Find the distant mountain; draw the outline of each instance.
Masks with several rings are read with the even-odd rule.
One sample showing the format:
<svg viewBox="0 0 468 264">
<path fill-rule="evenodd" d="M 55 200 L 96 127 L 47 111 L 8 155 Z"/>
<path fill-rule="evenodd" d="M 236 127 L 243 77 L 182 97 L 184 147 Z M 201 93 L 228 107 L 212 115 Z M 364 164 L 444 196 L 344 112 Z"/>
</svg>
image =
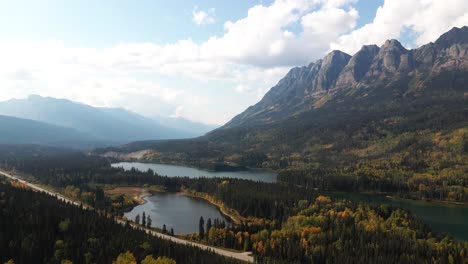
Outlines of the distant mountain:
<svg viewBox="0 0 468 264">
<path fill-rule="evenodd" d="M 14 99 L 0 103 L 0 114 L 10 116 L 34 120 L 56 125 L 71 128 L 83 132 L 100 140 L 118 143 L 124 143 L 137 140 L 162 139 L 187 138 L 201 135 L 200 133 L 192 132 L 174 128 L 162 125 L 154 120 L 120 108 L 99 108 L 63 99 L 58 99 L 34 95 L 24 99 Z"/>
<path fill-rule="evenodd" d="M 294 68 L 256 104 L 237 116 L 225 125 L 199 138 L 182 140 L 134 142 L 111 151 L 125 153 L 147 149 L 144 159 L 165 163 L 176 163 L 207 167 L 207 164 L 220 163 L 253 167 L 262 167 L 282 171 L 282 180 L 300 184 L 330 186 L 332 182 L 325 182 L 324 178 L 334 179 L 343 186 L 386 186 L 393 191 L 410 186 L 423 187 L 429 184 L 443 188 L 442 182 L 457 185 L 454 190 L 468 181 L 468 27 L 453 28 L 436 41 L 409 51 L 396 40 L 388 40 L 380 48 L 375 45 L 363 46 L 361 50 L 352 56 L 339 51 L 333 51 L 320 60 L 303 67 Z"/>
<path fill-rule="evenodd" d="M 30 120 L 6 116 L 0 116 L 0 144 L 37 144 L 75 148 L 83 149 L 106 145 L 105 142 L 99 141 L 96 138 L 79 131 L 69 128 L 52 125 L 46 123 Z"/>
<path fill-rule="evenodd" d="M 183 118 L 177 117 L 173 118 L 169 117 L 157 116 L 153 118 L 153 119 L 164 126 L 180 130 L 185 131 L 194 135 L 195 136 L 199 136 L 211 131 L 219 127 L 219 125 L 213 125 L 196 122 L 191 121 Z"/>
</svg>

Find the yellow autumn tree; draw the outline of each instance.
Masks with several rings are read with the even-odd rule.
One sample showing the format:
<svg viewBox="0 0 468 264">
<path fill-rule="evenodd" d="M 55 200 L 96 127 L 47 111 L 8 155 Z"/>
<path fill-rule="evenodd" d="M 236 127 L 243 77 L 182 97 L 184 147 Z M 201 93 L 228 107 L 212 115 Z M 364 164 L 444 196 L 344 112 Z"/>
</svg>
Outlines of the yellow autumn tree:
<svg viewBox="0 0 468 264">
<path fill-rule="evenodd" d="M 156 259 L 154 259 L 152 255 L 149 255 L 145 257 L 146 258 L 142 260 L 141 264 L 176 264 L 176 261 L 172 259 L 165 257 L 161 257 L 161 256 Z"/>
<path fill-rule="evenodd" d="M 113 264 L 136 264 L 137 262 L 132 252 L 126 251 L 128 252 L 122 253 L 120 254 L 114 262 L 113 260 Z"/>
</svg>

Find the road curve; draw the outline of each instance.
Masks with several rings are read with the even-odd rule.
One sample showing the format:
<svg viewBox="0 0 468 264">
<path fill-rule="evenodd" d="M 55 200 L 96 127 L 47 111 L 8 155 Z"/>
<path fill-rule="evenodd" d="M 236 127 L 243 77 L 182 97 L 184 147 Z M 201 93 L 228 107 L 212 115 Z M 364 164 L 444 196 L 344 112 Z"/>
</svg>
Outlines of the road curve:
<svg viewBox="0 0 468 264">
<path fill-rule="evenodd" d="M 223 256 L 232 258 L 251 263 L 255 262 L 252 256 L 251 257 L 251 252 L 247 252 L 239 253 L 221 249 L 185 240 L 175 237 L 160 233 L 150 229 L 145 228 L 138 226 L 131 222 L 130 221 L 130 225 L 134 228 L 142 229 L 148 234 L 162 239 L 171 241 L 175 243 L 192 246 L 200 248 L 204 250 L 209 250 L 215 253 Z M 41 187 L 34 184 L 28 182 L 22 179 L 15 175 L 0 171 L 0 175 L 2 175 L 6 177 L 24 184 L 30 188 L 47 194 L 53 196 L 62 201 L 70 203 L 76 206 L 81 206 L 81 204 L 75 201 L 69 199 L 60 194 L 53 192 L 47 190 Z M 125 226 L 126 222 L 119 219 L 115 219 L 116 222 Z"/>
</svg>

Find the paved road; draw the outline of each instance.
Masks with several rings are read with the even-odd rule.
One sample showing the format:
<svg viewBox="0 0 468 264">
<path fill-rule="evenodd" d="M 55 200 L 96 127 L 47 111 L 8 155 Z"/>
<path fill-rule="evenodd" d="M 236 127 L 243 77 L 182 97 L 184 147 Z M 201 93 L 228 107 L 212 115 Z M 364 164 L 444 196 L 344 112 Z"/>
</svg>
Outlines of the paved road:
<svg viewBox="0 0 468 264">
<path fill-rule="evenodd" d="M 21 183 L 28 186 L 30 188 L 38 191 L 43 192 L 47 194 L 52 196 L 56 196 L 59 200 L 70 203 L 77 206 L 80 206 L 80 203 L 73 201 L 65 197 L 60 194 L 52 192 L 42 188 L 37 185 L 30 183 L 22 179 L 17 176 L 6 173 L 7 172 L 0 171 L 0 174 L 6 177 L 11 179 L 16 180 Z"/>
<path fill-rule="evenodd" d="M 238 253 L 225 250 L 201 244 L 181 239 L 171 236 L 160 233 L 149 229 L 145 229 L 145 232 L 151 235 L 162 239 L 169 240 L 175 243 L 193 246 L 198 247 L 205 250 L 210 250 L 220 255 L 233 258 L 247 262 L 253 263 L 254 260 L 252 256 L 250 256 L 251 252 Z M 34 184 L 28 182 L 22 179 L 15 175 L 0 171 L 0 174 L 8 178 L 19 181 L 21 183 L 26 185 L 30 188 L 38 191 L 46 193 L 52 196 L 56 196 L 59 200 L 73 204 L 79 207 L 81 204 L 75 201 L 73 201 L 57 193 L 52 192 Z M 120 219 L 116 219 L 116 222 L 120 224 L 125 225 L 126 223 Z M 131 225 L 135 228 L 141 228 L 130 222 Z"/>
</svg>

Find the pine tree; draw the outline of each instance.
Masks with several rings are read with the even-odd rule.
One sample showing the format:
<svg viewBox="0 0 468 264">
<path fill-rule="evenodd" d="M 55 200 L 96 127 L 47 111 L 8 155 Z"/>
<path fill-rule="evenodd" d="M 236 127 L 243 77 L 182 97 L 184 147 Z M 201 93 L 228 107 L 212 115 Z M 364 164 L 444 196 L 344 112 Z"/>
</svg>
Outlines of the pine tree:
<svg viewBox="0 0 468 264">
<path fill-rule="evenodd" d="M 144 211 L 142 214 L 142 225 L 145 226 L 146 226 L 146 216 Z"/>
<path fill-rule="evenodd" d="M 199 238 L 202 239 L 204 238 L 205 231 L 204 228 L 204 220 L 202 216 L 201 215 L 199 222 Z"/>
<path fill-rule="evenodd" d="M 210 229 L 212 228 L 212 222 L 210 217 L 207 221 L 206 228 L 206 233 L 208 234 Z"/>
<path fill-rule="evenodd" d="M 140 216 L 138 213 L 135 218 L 135 223 L 138 224 L 140 223 Z"/>
<path fill-rule="evenodd" d="M 147 220 L 147 227 L 149 227 L 150 228 L 152 224 L 152 220 L 150 216 L 151 215 L 148 215 Z"/>
</svg>

